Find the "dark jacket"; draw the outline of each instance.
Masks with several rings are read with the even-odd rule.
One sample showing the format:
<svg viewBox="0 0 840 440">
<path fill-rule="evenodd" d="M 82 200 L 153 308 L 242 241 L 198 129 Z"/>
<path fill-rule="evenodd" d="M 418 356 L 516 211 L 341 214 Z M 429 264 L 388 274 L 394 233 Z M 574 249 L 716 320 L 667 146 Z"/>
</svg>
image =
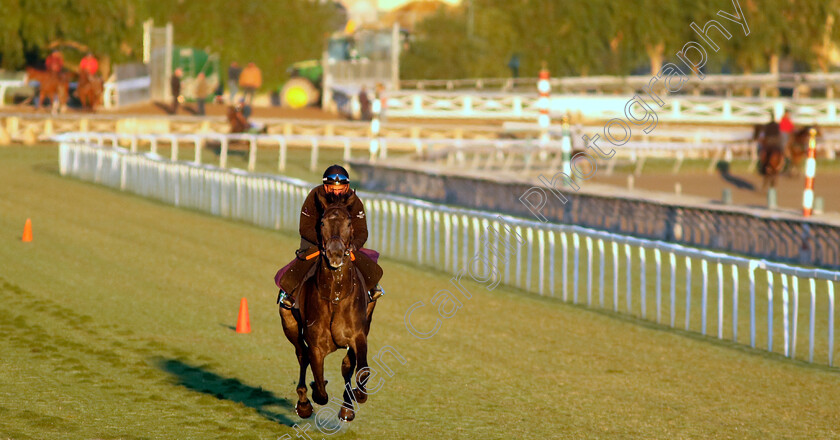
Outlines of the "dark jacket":
<svg viewBox="0 0 840 440">
<path fill-rule="evenodd" d="M 304 202 L 301 212 L 299 232 L 303 240 L 314 246 L 319 242 L 319 238 L 320 230 L 319 225 L 324 209 L 318 201 L 318 195 L 323 198 L 328 197 L 323 185 L 319 185 L 311 191 Z M 353 236 L 350 243 L 357 249 L 361 249 L 365 243 L 368 237 L 368 231 L 366 221 L 366 216 L 363 204 L 354 191 L 350 190 L 346 196 L 346 204 L 351 217 L 351 223 L 353 230 Z"/>
<path fill-rule="evenodd" d="M 234 81 L 238 84 L 242 70 L 242 69 L 243 68 L 239 67 L 230 66 L 228 70 L 228 80 L 230 81 Z"/>
<path fill-rule="evenodd" d="M 181 79 L 175 75 L 173 74 L 171 77 L 171 93 L 173 97 L 177 97 L 180 96 L 181 92 Z"/>
</svg>

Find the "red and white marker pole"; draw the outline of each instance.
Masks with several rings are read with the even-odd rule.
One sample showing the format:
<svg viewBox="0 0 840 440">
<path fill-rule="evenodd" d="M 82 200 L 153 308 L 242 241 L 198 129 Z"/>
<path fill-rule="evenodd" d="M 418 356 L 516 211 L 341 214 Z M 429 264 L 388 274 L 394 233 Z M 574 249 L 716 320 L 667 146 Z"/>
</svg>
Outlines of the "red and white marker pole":
<svg viewBox="0 0 840 440">
<path fill-rule="evenodd" d="M 371 132 L 370 149 L 370 160 L 372 161 L 376 160 L 377 156 L 380 152 L 380 116 L 382 108 L 381 96 L 378 88 L 376 89 L 372 106 L 372 115 L 370 131 Z"/>
<path fill-rule="evenodd" d="M 809 217 L 811 216 L 814 204 L 814 194 L 813 190 L 816 165 L 816 129 L 812 128 L 811 127 L 808 151 L 808 156 L 806 161 L 805 172 L 806 179 L 805 184 L 805 189 L 803 195 L 803 213 L 804 217 Z"/>
<path fill-rule="evenodd" d="M 544 61 L 539 75 L 538 88 L 540 97 L 537 104 L 540 114 L 538 118 L 538 124 L 540 128 L 540 143 L 545 146 L 550 139 L 549 131 L 551 123 L 549 109 L 550 111 L 550 94 L 551 90 L 550 79 L 550 74 Z"/>
</svg>

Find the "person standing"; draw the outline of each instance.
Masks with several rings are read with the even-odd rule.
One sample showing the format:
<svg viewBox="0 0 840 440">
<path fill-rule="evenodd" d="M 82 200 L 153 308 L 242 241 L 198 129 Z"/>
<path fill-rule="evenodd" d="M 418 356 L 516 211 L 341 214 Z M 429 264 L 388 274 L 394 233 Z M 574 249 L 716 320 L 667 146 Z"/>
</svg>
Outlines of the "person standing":
<svg viewBox="0 0 840 440">
<path fill-rule="evenodd" d="M 171 92 L 173 101 L 171 109 L 171 114 L 175 114 L 177 113 L 181 98 L 181 78 L 183 74 L 183 70 L 181 68 L 177 68 L 172 75 L 170 84 L 171 88 Z"/>
<path fill-rule="evenodd" d="M 241 72 L 242 74 L 242 69 L 237 62 L 232 62 L 229 67 L 228 72 L 229 101 L 232 105 L 235 101 L 235 99 L 238 92 L 238 88 Z"/>
<path fill-rule="evenodd" d="M 197 109 L 197 114 L 201 116 L 205 116 L 205 106 L 206 100 L 211 91 L 205 75 L 203 72 L 197 75 L 194 87 L 194 93 L 197 103 L 198 111 Z"/>
<path fill-rule="evenodd" d="M 779 129 L 783 148 L 787 146 L 788 142 L 792 135 L 795 129 L 795 127 L 790 116 L 790 111 L 786 109 L 780 121 L 779 125 Z"/>
<path fill-rule="evenodd" d="M 520 60 L 518 53 L 514 53 L 511 57 L 508 63 L 508 66 L 511 72 L 512 77 L 516 80 L 519 76 Z"/>
<path fill-rule="evenodd" d="M 361 120 L 365 121 L 369 121 L 372 119 L 371 104 L 366 87 L 362 86 L 358 97 L 360 108 L 360 112 Z"/>
<path fill-rule="evenodd" d="M 260 69 L 253 62 L 249 62 L 247 66 L 243 70 L 240 75 L 239 84 L 243 91 L 243 96 L 246 100 L 248 106 L 252 105 L 254 94 L 262 86 L 262 77 Z"/>
</svg>

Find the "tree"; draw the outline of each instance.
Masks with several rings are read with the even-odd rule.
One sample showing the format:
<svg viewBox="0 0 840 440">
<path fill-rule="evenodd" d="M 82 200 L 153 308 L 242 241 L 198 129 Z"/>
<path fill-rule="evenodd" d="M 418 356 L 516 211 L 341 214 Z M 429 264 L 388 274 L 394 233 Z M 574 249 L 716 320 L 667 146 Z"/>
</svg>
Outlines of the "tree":
<svg viewBox="0 0 840 440">
<path fill-rule="evenodd" d="M 131 13 L 133 8 L 129 0 L 5 0 L 0 21 L 0 55 L 4 68 L 16 69 L 43 58 L 50 44 L 61 41 L 72 41 L 85 45 L 98 54 L 119 58 L 129 55 L 122 50 L 129 39 L 133 29 Z"/>
<path fill-rule="evenodd" d="M 292 63 L 312 59 L 320 59 L 333 25 L 336 12 L 334 5 L 306 0 L 274 0 L 270 1 L 250 0 L 183 0 L 175 1 L 143 0 L 139 13 L 146 18 L 153 18 L 156 23 L 173 22 L 175 45 L 201 48 L 220 55 L 224 64 L 235 60 L 241 64 L 253 61 L 262 69 L 266 88 L 272 88 L 281 85 L 287 78 L 286 71 Z"/>
</svg>

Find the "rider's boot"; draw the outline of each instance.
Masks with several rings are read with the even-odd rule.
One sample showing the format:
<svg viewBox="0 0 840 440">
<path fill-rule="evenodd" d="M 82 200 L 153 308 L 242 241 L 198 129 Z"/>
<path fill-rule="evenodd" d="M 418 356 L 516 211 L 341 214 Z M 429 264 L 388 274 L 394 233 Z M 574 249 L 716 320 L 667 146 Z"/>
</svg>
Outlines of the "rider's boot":
<svg viewBox="0 0 840 440">
<path fill-rule="evenodd" d="M 370 290 L 368 293 L 371 301 L 375 301 L 382 296 L 385 295 L 385 292 L 381 285 L 377 284 L 375 288 Z"/>
<path fill-rule="evenodd" d="M 295 303 L 295 299 L 287 293 L 284 289 L 280 288 L 278 296 L 277 303 L 282 307 L 291 310 Z"/>
</svg>

